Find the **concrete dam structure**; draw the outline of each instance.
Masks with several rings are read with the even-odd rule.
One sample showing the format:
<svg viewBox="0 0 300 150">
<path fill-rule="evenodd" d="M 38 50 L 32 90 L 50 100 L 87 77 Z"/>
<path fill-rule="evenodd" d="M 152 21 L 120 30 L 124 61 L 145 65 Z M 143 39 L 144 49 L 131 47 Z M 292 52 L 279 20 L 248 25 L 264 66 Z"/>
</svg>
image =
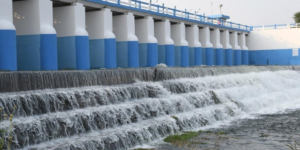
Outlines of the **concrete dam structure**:
<svg viewBox="0 0 300 150">
<path fill-rule="evenodd" d="M 163 63 L 170 67 L 175 66 L 179 66 L 183 67 L 205 65 L 209 66 L 238 65 L 249 65 L 249 54 L 246 42 L 252 27 L 226 21 L 230 17 L 225 15 L 209 16 L 205 16 L 176 9 L 154 4 L 133 0 L 117 0 L 113 1 L 95 0 L 61 0 L 57 1 L 45 0 L 7 0 L 0 2 L 1 11 L 0 20 L 0 70 L 17 70 L 21 71 L 46 70 L 82 70 L 106 68 L 126 68 L 153 67 L 158 64 Z"/>
</svg>

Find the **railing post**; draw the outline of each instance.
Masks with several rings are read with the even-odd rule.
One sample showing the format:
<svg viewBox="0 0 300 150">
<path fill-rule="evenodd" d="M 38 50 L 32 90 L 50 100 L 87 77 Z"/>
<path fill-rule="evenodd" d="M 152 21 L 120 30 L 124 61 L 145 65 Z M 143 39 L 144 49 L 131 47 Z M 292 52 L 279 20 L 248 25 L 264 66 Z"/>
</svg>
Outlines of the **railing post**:
<svg viewBox="0 0 300 150">
<path fill-rule="evenodd" d="M 120 4 L 120 0 L 118 0 L 117 3 Z"/>
<path fill-rule="evenodd" d="M 152 6 L 152 0 L 150 0 L 149 5 L 149 11 L 152 11 L 151 4 Z"/>
<path fill-rule="evenodd" d="M 157 11 L 159 14 L 159 5 L 157 5 Z"/>
<path fill-rule="evenodd" d="M 174 6 L 173 16 L 176 16 L 176 6 Z"/>
<path fill-rule="evenodd" d="M 263 30 L 265 30 L 265 25 L 263 25 Z"/>
<path fill-rule="evenodd" d="M 163 11 L 163 15 L 165 13 L 164 2 L 162 6 Z"/>
<path fill-rule="evenodd" d="M 185 9 L 185 17 L 183 18 L 187 18 L 187 9 Z"/>
<path fill-rule="evenodd" d="M 130 8 L 131 6 L 131 0 L 128 0 L 129 6 Z"/>
<path fill-rule="evenodd" d="M 196 17 L 196 10 L 194 13 L 194 19 L 197 20 Z"/>
<path fill-rule="evenodd" d="M 277 29 L 277 27 L 275 23 L 274 25 L 274 29 Z"/>
<path fill-rule="evenodd" d="M 139 2 L 139 9 L 141 9 L 141 2 L 139 0 L 138 4 Z"/>
</svg>

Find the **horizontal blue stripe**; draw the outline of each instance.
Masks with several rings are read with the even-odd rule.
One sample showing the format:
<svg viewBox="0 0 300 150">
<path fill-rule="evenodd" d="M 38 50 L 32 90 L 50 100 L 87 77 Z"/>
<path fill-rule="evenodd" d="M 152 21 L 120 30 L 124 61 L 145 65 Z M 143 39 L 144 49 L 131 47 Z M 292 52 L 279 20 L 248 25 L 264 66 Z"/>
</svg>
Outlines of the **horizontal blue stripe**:
<svg viewBox="0 0 300 150">
<path fill-rule="evenodd" d="M 242 65 L 249 65 L 249 51 L 247 50 L 242 50 Z"/>
<path fill-rule="evenodd" d="M 292 49 L 275 49 L 271 50 L 254 50 L 256 51 L 250 50 L 249 53 L 249 64 L 252 65 L 300 65 L 299 61 L 300 59 L 300 57 L 298 56 L 292 56 Z M 299 53 L 299 50 L 298 51 Z"/>
<path fill-rule="evenodd" d="M 16 71 L 17 69 L 17 58 L 16 35 L 16 31 L 14 30 L 0 30 L 0 70 L 5 70 Z"/>
</svg>

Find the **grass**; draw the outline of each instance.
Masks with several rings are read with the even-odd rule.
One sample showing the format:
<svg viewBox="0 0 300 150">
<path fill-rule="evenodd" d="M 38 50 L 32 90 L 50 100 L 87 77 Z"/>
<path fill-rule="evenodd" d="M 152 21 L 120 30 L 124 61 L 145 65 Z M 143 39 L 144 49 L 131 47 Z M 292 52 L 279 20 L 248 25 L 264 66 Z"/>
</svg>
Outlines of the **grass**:
<svg viewBox="0 0 300 150">
<path fill-rule="evenodd" d="M 171 143 L 181 142 L 185 142 L 189 140 L 194 137 L 198 136 L 202 131 L 197 131 L 199 132 L 186 132 L 180 135 L 171 135 L 165 138 L 164 141 L 164 142 Z"/>
<path fill-rule="evenodd" d="M 224 132 L 220 131 L 222 132 L 218 132 L 215 134 L 220 135 L 227 135 L 229 133 L 225 132 Z"/>
</svg>

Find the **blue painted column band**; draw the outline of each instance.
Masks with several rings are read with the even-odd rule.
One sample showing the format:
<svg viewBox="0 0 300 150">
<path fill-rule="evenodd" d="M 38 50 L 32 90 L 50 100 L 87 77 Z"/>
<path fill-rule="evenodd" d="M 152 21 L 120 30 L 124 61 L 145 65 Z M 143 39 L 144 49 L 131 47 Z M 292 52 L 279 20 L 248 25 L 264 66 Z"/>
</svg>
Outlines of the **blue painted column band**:
<svg viewBox="0 0 300 150">
<path fill-rule="evenodd" d="M 90 53 L 90 65 L 91 69 L 107 68 L 108 69 L 116 68 L 117 67 L 117 63 L 116 44 L 116 39 L 112 38 L 114 39 L 94 39 L 89 41 Z"/>
<path fill-rule="evenodd" d="M 105 68 L 109 69 L 116 68 L 117 68 L 117 62 L 116 45 L 116 39 L 112 38 L 114 39 L 104 39 L 105 51 Z"/>
<path fill-rule="evenodd" d="M 57 38 L 56 34 L 42 34 L 41 37 L 40 58 L 41 62 L 41 70 L 58 70 L 58 66 L 57 49 Z"/>
<path fill-rule="evenodd" d="M 225 65 L 230 66 L 234 65 L 233 64 L 233 57 L 231 56 L 233 56 L 232 52 L 233 54 L 232 49 L 226 49 L 225 52 Z"/>
<path fill-rule="evenodd" d="M 14 30 L 0 30 L 0 70 L 5 70 L 16 71 L 17 69 L 17 57 L 16 38 L 16 31 Z"/>
<path fill-rule="evenodd" d="M 40 46 L 41 36 L 39 35 L 19 35 L 21 36 L 17 36 L 17 62 L 18 70 L 22 71 L 26 70 L 31 71 L 37 71 L 41 69 Z"/>
<path fill-rule="evenodd" d="M 181 46 L 174 46 L 175 58 L 175 66 L 180 67 L 181 65 Z"/>
<path fill-rule="evenodd" d="M 94 39 L 89 41 L 90 53 L 90 65 L 91 69 L 96 69 L 105 68 L 105 44 L 104 39 Z"/>
<path fill-rule="evenodd" d="M 189 64 L 190 66 L 194 66 L 195 64 L 195 48 L 193 47 L 189 47 Z"/>
<path fill-rule="evenodd" d="M 247 50 L 242 50 L 242 65 L 249 65 L 249 51 Z"/>
<path fill-rule="evenodd" d="M 233 50 L 234 52 L 234 65 L 239 66 L 237 65 L 241 65 L 241 50 Z"/>
<path fill-rule="evenodd" d="M 195 47 L 194 50 L 194 66 L 198 66 L 202 65 L 202 48 L 200 47 Z"/>
<path fill-rule="evenodd" d="M 128 41 L 128 67 L 131 68 L 138 68 L 139 66 L 139 54 L 138 41 Z"/>
<path fill-rule="evenodd" d="M 89 37 L 87 36 L 77 36 L 75 37 L 76 51 L 76 68 L 79 70 L 86 70 L 90 69 L 90 63 L 89 46 Z"/>
<path fill-rule="evenodd" d="M 216 66 L 223 66 L 224 65 L 223 62 L 224 62 L 223 57 L 224 57 L 223 54 L 223 49 L 221 48 L 219 49 L 215 49 Z"/>
<path fill-rule="evenodd" d="M 156 43 L 148 43 L 147 46 L 147 67 L 155 67 L 158 63 L 158 44 Z"/>
<path fill-rule="evenodd" d="M 175 49 L 174 45 L 165 45 L 165 64 L 170 67 L 176 66 L 175 65 Z"/>
<path fill-rule="evenodd" d="M 213 50 L 214 52 L 213 48 L 205 48 L 205 53 L 206 59 L 205 57 L 206 61 L 206 65 L 209 66 L 213 66 L 214 64 L 213 65 L 214 57 Z"/>
<path fill-rule="evenodd" d="M 140 43 L 139 46 L 139 63 L 140 67 L 147 67 L 147 43 Z"/>
<path fill-rule="evenodd" d="M 179 47 L 181 48 L 181 59 L 180 57 L 181 61 L 181 67 L 188 67 L 189 65 L 189 47 L 187 46 L 183 46 Z"/>
<path fill-rule="evenodd" d="M 75 40 L 75 36 L 70 36 L 72 37 L 59 37 L 57 38 L 58 54 L 58 68 L 61 70 L 70 70 L 68 69 L 75 70 L 76 68 L 76 51 Z"/>
</svg>

